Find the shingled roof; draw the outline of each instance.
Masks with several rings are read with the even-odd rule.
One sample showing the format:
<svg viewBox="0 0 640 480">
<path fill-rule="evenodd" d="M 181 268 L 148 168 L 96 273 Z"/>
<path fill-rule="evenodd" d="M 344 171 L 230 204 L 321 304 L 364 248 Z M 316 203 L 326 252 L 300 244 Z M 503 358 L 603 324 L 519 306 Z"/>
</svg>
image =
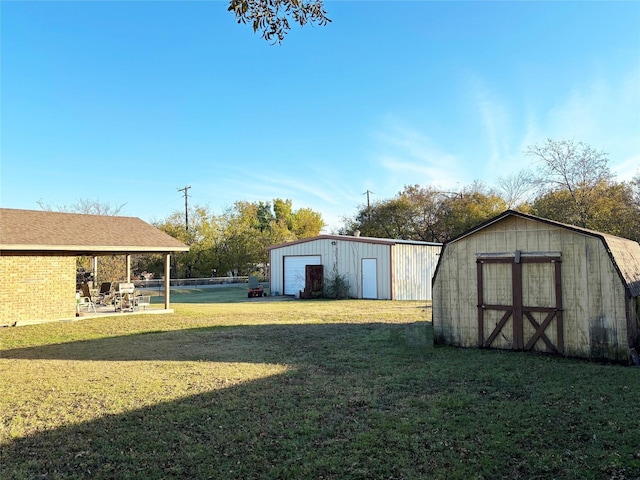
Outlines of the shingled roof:
<svg viewBox="0 0 640 480">
<path fill-rule="evenodd" d="M 188 251 L 189 247 L 185 244 L 138 218 L 129 217 L 94 215 L 0 208 L 0 253 L 5 254 L 23 252 L 44 253 L 62 255 L 85 255 L 118 254 Z"/>
</svg>

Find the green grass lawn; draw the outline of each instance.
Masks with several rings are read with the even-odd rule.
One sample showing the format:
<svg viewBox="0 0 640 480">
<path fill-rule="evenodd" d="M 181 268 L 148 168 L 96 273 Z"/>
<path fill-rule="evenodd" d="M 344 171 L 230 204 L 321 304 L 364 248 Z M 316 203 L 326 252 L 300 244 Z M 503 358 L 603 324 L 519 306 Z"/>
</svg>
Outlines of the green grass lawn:
<svg viewBox="0 0 640 480">
<path fill-rule="evenodd" d="M 200 303 L 233 303 L 249 301 L 255 301 L 255 298 L 251 299 L 248 298 L 248 289 L 247 284 L 235 284 L 211 287 L 192 287 L 172 288 L 170 299 L 172 304 L 189 303 L 187 304 Z M 162 304 L 164 301 L 164 293 L 162 289 L 150 289 L 145 292 L 151 295 L 152 304 Z M 269 283 L 262 283 L 266 293 L 269 294 Z"/>
<path fill-rule="evenodd" d="M 430 310 L 418 302 L 316 301 L 209 303 L 175 303 L 175 315 L 123 316 L 2 329 L 0 368 L 0 478 L 203 479 L 625 479 L 640 478 L 640 369 L 512 352 L 433 347 Z"/>
</svg>

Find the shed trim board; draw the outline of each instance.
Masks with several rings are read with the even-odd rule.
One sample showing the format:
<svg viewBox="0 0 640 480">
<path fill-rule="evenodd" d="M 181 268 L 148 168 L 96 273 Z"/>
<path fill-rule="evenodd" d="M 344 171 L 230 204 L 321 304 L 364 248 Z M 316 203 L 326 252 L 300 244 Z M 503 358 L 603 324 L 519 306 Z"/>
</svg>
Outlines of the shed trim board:
<svg viewBox="0 0 640 480">
<path fill-rule="evenodd" d="M 508 349 L 533 350 L 586 358 L 627 361 L 640 350 L 640 244 L 634 241 L 508 210 L 453 239 L 443 246 L 433 278 L 433 319 L 434 342 L 465 347 L 477 346 Z"/>
<path fill-rule="evenodd" d="M 270 272 L 271 292 L 289 294 L 294 294 L 286 278 L 285 257 L 319 257 L 323 269 L 325 282 L 338 274 L 349 284 L 349 296 L 353 298 L 361 298 L 372 295 L 371 291 L 363 290 L 363 259 L 375 259 L 376 267 L 376 299 L 423 300 L 427 301 L 431 299 L 431 279 L 441 247 L 439 243 L 334 235 L 322 235 L 268 247 L 270 259 Z M 296 290 L 305 289 L 297 285 Z"/>
</svg>

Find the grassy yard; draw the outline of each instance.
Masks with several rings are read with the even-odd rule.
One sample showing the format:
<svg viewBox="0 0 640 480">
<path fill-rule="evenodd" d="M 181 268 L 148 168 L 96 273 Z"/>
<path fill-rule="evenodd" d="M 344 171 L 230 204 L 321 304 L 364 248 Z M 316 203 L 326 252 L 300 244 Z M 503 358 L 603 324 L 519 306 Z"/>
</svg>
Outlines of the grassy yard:
<svg viewBox="0 0 640 480">
<path fill-rule="evenodd" d="M 211 304 L 175 303 L 175 315 L 125 316 L 0 329 L 2 352 L 0 360 L 0 477 L 4 479 L 68 478 L 201 479 L 570 479 L 640 479 L 640 369 L 527 354 L 433 347 L 429 309 L 416 302 L 364 301 L 265 301 Z"/>
<path fill-rule="evenodd" d="M 171 290 L 171 303 L 186 303 L 190 304 L 197 303 L 231 303 L 251 301 L 255 301 L 255 299 L 248 299 L 248 289 L 247 284 L 234 284 L 211 287 L 183 287 L 179 288 L 173 287 Z M 145 292 L 151 295 L 151 300 L 153 304 L 162 304 L 164 301 L 164 292 L 160 289 L 150 289 Z M 267 294 L 269 293 L 269 283 L 262 283 Z"/>
</svg>

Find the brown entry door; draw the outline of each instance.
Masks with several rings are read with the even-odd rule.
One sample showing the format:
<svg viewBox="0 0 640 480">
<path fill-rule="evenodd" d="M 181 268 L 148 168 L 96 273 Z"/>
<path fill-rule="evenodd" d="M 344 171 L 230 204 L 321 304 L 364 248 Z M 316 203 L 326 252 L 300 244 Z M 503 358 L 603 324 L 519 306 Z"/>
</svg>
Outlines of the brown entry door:
<svg viewBox="0 0 640 480">
<path fill-rule="evenodd" d="M 564 352 L 562 312 L 561 259 L 559 252 L 531 254 L 518 251 L 511 254 L 479 254 L 477 260 L 478 306 L 478 346 L 528 351 L 533 350 L 560 354 Z"/>
</svg>

